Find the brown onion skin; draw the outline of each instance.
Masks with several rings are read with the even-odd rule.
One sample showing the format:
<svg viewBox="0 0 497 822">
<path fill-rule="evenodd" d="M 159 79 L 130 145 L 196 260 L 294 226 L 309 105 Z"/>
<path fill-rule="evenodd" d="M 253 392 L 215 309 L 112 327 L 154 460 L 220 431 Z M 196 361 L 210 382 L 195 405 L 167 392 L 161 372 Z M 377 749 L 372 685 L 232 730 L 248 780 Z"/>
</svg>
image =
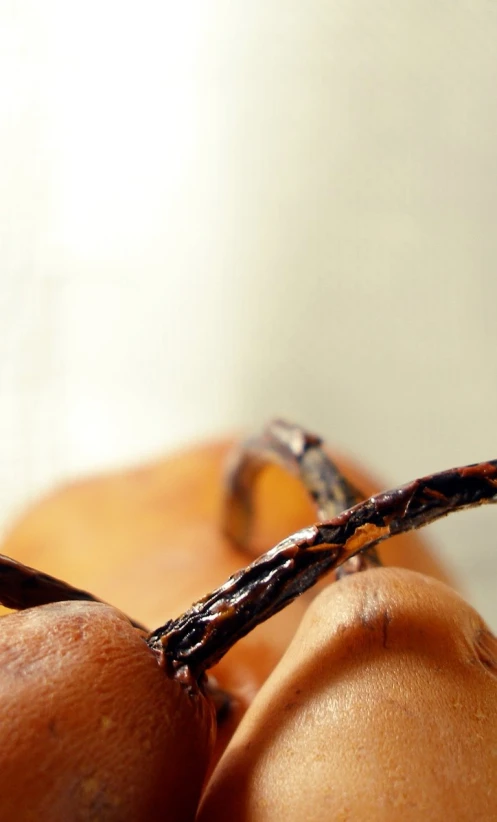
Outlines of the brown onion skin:
<svg viewBox="0 0 497 822">
<path fill-rule="evenodd" d="M 0 618 L 0 705 L 0 820 L 55 822 L 165 822 L 192 822 L 214 742 L 215 724 L 213 707 L 200 691 L 190 694 L 166 674 L 142 636 L 121 613 L 106 605 L 95 603 L 63 602 L 35 608 Z"/>
<path fill-rule="evenodd" d="M 349 576 L 324 590 L 311 604 L 292 643 L 246 713 L 216 769 L 202 801 L 198 822 L 267 822 L 282 818 L 287 822 L 324 822 L 346 820 L 370 822 L 427 821 L 490 822 L 497 818 L 497 641 L 477 613 L 448 586 L 421 574 L 402 569 L 380 568 Z"/>
</svg>

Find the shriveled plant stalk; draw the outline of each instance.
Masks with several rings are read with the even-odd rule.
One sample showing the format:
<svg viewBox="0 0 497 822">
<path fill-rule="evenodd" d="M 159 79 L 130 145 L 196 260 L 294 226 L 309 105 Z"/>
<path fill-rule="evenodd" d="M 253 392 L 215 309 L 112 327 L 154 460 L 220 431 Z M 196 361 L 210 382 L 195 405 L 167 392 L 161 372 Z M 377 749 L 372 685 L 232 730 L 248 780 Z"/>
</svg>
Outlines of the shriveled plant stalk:
<svg viewBox="0 0 497 822">
<path fill-rule="evenodd" d="M 495 502 L 497 498 L 497 459 L 432 474 L 395 489 L 378 494 L 343 512 L 331 520 L 308 527 L 288 537 L 248 566 L 229 578 L 226 583 L 196 603 L 181 616 L 168 622 L 150 635 L 149 642 L 163 657 L 166 665 L 185 679 L 186 672 L 197 678 L 220 659 L 236 642 L 259 624 L 275 614 L 312 586 L 323 576 L 341 565 L 357 553 L 375 546 L 392 536 L 425 526 L 453 512 Z"/>
<path fill-rule="evenodd" d="M 227 537 L 241 549 L 250 553 L 250 539 L 253 528 L 255 491 L 258 479 L 267 466 L 276 465 L 299 480 L 315 505 L 318 521 L 324 521 L 330 519 L 364 499 L 365 495 L 355 488 L 326 453 L 322 439 L 298 425 L 281 420 L 274 420 L 268 424 L 261 434 L 250 437 L 235 448 L 228 459 L 224 482 L 224 496 L 222 514 L 222 528 Z M 335 571 L 337 577 L 382 564 L 375 549 L 372 548 L 347 561 Z"/>
</svg>

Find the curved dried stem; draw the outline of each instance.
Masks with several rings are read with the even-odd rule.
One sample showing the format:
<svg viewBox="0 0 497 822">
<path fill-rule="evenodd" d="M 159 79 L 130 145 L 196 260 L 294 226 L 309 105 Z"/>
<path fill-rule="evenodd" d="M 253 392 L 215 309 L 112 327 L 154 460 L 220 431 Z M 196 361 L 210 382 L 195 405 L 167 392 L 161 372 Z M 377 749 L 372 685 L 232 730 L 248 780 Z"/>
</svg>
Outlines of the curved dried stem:
<svg viewBox="0 0 497 822">
<path fill-rule="evenodd" d="M 55 602 L 80 600 L 84 601 L 103 602 L 89 592 L 74 587 L 56 578 L 32 568 L 4 555 L 0 555 L 0 603 L 10 609 L 21 610 Z M 141 630 L 146 630 L 140 623 L 130 620 L 133 625 Z"/>
<path fill-rule="evenodd" d="M 326 453 L 322 439 L 299 426 L 282 420 L 274 420 L 267 425 L 262 434 L 250 437 L 234 449 L 228 460 L 224 481 L 224 495 L 222 515 L 222 529 L 226 536 L 241 549 L 250 553 L 249 547 L 254 517 L 254 496 L 258 478 L 268 465 L 276 465 L 297 478 L 315 504 L 318 521 L 323 521 L 331 519 L 364 499 L 364 495 L 352 485 Z M 345 574 L 382 564 L 375 550 L 371 549 L 357 561 L 344 568 Z"/>
<path fill-rule="evenodd" d="M 235 448 L 229 458 L 225 478 L 225 492 L 222 522 L 223 532 L 241 548 L 246 549 L 250 536 L 254 511 L 253 501 L 256 483 L 262 471 L 269 465 L 276 465 L 299 479 L 315 504 L 318 520 L 327 520 L 355 504 L 362 496 L 341 473 L 324 451 L 322 439 L 299 426 L 275 419 L 264 430 L 262 434 L 250 437 Z"/>
<path fill-rule="evenodd" d="M 317 580 L 355 555 L 395 535 L 424 526 L 452 512 L 497 501 L 497 460 L 445 471 L 416 480 L 402 487 L 376 495 L 343 512 L 333 519 L 304 529 L 289 537 L 234 575 L 222 586 L 199 601 L 176 620 L 170 621 L 150 635 L 148 641 L 164 658 L 171 671 L 189 671 L 196 678 L 213 665 L 241 638 L 262 622 L 276 613 L 317 582 Z"/>
</svg>

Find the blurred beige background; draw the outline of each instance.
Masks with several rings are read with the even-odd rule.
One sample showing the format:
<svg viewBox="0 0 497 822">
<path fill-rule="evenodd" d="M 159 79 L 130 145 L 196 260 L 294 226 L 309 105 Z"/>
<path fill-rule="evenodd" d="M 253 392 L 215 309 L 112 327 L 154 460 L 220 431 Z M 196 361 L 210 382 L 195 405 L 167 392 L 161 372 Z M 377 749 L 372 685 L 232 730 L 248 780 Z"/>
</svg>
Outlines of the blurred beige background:
<svg viewBox="0 0 497 822">
<path fill-rule="evenodd" d="M 497 212 L 497 6 L 487 0 L 312 0 L 143 2 L 23 0 L 0 3 L 0 524 L 5 527 L 31 499 L 67 477 L 146 459 L 190 441 L 231 429 L 256 426 L 273 415 L 285 415 L 315 429 L 383 475 L 388 486 L 445 467 L 497 456 L 496 306 Z M 497 627 L 495 588 L 497 511 L 491 508 L 459 515 L 432 528 L 430 536 L 459 571 L 471 599 Z"/>
</svg>

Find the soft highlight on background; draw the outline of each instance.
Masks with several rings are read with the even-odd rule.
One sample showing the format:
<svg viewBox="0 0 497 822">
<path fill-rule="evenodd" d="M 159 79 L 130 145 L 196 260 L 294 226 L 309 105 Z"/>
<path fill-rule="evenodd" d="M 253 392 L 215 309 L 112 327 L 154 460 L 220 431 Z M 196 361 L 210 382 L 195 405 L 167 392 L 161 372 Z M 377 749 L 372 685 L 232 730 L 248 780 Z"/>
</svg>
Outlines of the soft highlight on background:
<svg viewBox="0 0 497 822">
<path fill-rule="evenodd" d="M 143 461 L 207 436 L 256 427 L 275 414 L 297 420 L 363 461 L 392 485 L 435 470 L 497 456 L 496 304 L 497 214 L 497 7 L 486 0 L 379 0 L 233 3 L 217 0 L 70 3 L 57 0 L 0 4 L 0 516 L 4 528 L 38 495 L 70 477 Z M 430 536 L 458 572 L 470 599 L 496 627 L 495 587 L 497 510 L 490 508 L 453 517 L 431 528 Z"/>
</svg>

